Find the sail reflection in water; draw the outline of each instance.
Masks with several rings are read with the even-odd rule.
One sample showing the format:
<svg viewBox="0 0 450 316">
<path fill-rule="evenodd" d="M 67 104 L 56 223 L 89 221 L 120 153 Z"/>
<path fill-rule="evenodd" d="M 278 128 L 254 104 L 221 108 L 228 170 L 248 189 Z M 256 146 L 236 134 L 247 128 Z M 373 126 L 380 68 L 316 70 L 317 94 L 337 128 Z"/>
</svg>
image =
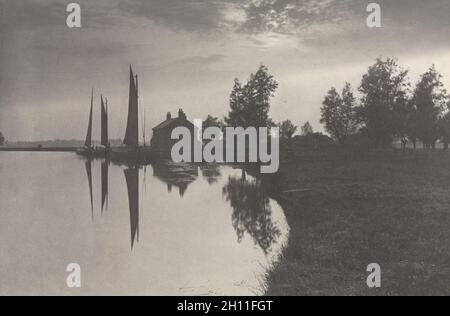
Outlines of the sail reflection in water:
<svg viewBox="0 0 450 316">
<path fill-rule="evenodd" d="M 124 170 L 127 186 L 129 205 L 130 216 L 131 238 L 131 248 L 133 249 L 135 241 L 139 241 L 139 167 L 134 167 L 129 169 Z"/>
<path fill-rule="evenodd" d="M 277 202 L 265 195 L 258 180 L 247 174 L 242 178 L 242 171 L 225 166 L 175 164 L 171 162 L 162 162 L 142 168 L 116 165 L 101 160 L 83 161 L 69 154 L 14 154 L 14 156 L 0 155 L 0 163 L 3 167 L 0 182 L 0 238 L 5 256 L 0 256 L 0 294 L 74 294 L 65 285 L 64 269 L 68 263 L 79 262 L 83 272 L 83 286 L 77 293 L 85 295 L 257 295 L 265 293 L 267 276 L 281 256 L 289 235 L 289 229 L 283 211 Z M 101 216 L 93 216 L 101 213 L 101 208 L 108 210 Z M 17 231 L 25 232 L 17 239 Z"/>
<path fill-rule="evenodd" d="M 131 249 L 133 249 L 135 242 L 139 240 L 139 167 L 135 166 L 124 170 L 125 177 L 128 195 L 129 210 L 130 218 L 131 242 Z M 105 160 L 101 162 L 101 215 L 108 204 L 109 166 L 109 160 Z M 92 159 L 86 159 L 85 163 L 87 174 L 91 205 L 92 219 L 94 219 L 94 209 L 92 181 Z"/>
<path fill-rule="evenodd" d="M 108 186 L 109 182 L 108 178 L 109 170 L 109 162 L 110 161 L 106 160 L 101 163 L 101 190 L 102 196 L 101 201 L 101 209 L 102 215 L 105 208 L 105 205 L 107 209 L 108 201 Z"/>
<path fill-rule="evenodd" d="M 85 161 L 85 167 L 88 180 L 88 185 L 90 197 L 91 209 L 91 214 L 92 220 L 94 217 L 94 209 L 93 200 L 92 173 L 92 160 L 89 159 Z"/>
</svg>

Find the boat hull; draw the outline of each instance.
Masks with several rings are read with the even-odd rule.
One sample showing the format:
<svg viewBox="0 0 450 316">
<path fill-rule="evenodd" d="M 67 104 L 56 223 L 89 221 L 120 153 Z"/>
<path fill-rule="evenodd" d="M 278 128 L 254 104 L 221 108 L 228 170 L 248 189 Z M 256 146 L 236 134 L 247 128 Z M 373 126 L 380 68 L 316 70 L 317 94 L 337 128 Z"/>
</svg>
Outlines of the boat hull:
<svg viewBox="0 0 450 316">
<path fill-rule="evenodd" d="M 108 148 L 81 148 L 76 151 L 77 155 L 78 155 L 89 158 L 108 158 L 110 155 L 111 150 Z"/>
<path fill-rule="evenodd" d="M 129 164 L 127 163 L 137 164 L 135 163 L 142 164 L 149 164 L 154 161 L 155 157 L 154 152 L 150 148 L 146 147 L 138 147 L 134 148 L 126 147 L 121 147 L 119 148 L 113 148 L 110 153 L 111 160 L 114 162 Z"/>
<path fill-rule="evenodd" d="M 90 148 L 81 148 L 76 150 L 76 154 L 80 156 L 87 157 L 93 157 L 94 153 L 94 149 Z"/>
</svg>

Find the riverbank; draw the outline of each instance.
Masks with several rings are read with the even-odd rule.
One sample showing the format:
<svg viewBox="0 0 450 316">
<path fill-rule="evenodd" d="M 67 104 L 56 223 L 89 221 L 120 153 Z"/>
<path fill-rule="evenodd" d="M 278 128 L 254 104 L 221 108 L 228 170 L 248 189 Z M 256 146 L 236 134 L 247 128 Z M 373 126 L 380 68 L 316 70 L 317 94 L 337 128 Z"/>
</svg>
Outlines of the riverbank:
<svg viewBox="0 0 450 316">
<path fill-rule="evenodd" d="M 431 153 L 394 151 L 373 153 L 360 153 L 331 150 L 292 154 L 282 160 L 279 178 L 274 181 L 278 187 L 276 198 L 283 208 L 291 229 L 289 244 L 280 263 L 270 275 L 268 281 L 268 295 L 435 295 L 450 294 L 450 199 L 450 153 L 441 151 Z M 380 263 L 382 271 L 382 289 L 368 289 L 366 285 L 366 266 L 371 263 Z"/>
</svg>

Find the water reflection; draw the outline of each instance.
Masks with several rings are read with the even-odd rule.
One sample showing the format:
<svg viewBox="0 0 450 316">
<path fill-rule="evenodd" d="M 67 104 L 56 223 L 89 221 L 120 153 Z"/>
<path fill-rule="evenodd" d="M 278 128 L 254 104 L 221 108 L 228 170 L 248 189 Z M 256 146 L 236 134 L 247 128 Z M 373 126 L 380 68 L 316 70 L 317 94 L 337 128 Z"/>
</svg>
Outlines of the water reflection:
<svg viewBox="0 0 450 316">
<path fill-rule="evenodd" d="M 251 236 L 255 244 L 259 246 L 266 254 L 270 252 L 272 246 L 282 233 L 272 219 L 272 210 L 270 204 L 270 199 L 263 190 L 260 179 L 247 176 L 246 170 L 242 169 L 240 177 L 230 176 L 226 184 L 222 189 L 223 198 L 232 206 L 232 225 L 237 235 L 237 239 L 240 244 L 246 233 Z M 194 164 L 179 164 L 162 160 L 152 164 L 154 177 L 167 184 L 167 192 L 172 193 L 172 187 L 177 187 L 179 191 L 179 196 L 183 198 L 189 185 L 193 183 L 198 177 L 198 166 Z M 141 165 L 127 166 L 124 172 L 127 189 L 130 219 L 131 249 L 133 249 L 135 243 L 139 241 L 139 172 Z M 102 214 L 107 201 L 108 193 L 108 181 L 109 161 L 104 159 L 101 163 L 101 210 Z M 218 165 L 201 164 L 202 177 L 210 185 L 216 184 L 222 175 Z M 87 173 L 92 213 L 92 219 L 94 212 L 92 180 L 92 161 L 88 159 L 85 163 Z M 144 186 L 146 186 L 146 176 L 147 166 L 143 166 L 144 170 Z"/>
<path fill-rule="evenodd" d="M 88 185 L 90 197 L 91 207 L 91 214 L 92 220 L 94 217 L 94 213 L 93 196 L 92 177 L 92 161 L 90 160 L 86 160 L 85 163 L 85 167 L 88 181 Z"/>
<path fill-rule="evenodd" d="M 205 295 L 261 295 L 265 293 L 267 275 L 279 259 L 288 239 L 289 229 L 281 207 L 265 194 L 261 181 L 242 171 L 227 166 L 175 164 L 163 161 L 147 166 L 120 166 L 105 160 L 82 161 L 71 155 L 36 154 L 31 157 L 24 155 L 0 155 L 0 164 L 3 168 L 0 184 L 0 238 L 5 256 L 0 256 L 0 294 L 72 294 L 65 286 L 64 266 L 74 261 L 85 267 L 83 287 L 80 292 L 84 295 Z M 17 241 L 17 231 L 27 231 Z"/>
<path fill-rule="evenodd" d="M 230 204 L 233 209 L 232 219 L 232 223 L 237 235 L 239 243 L 247 232 L 253 239 L 255 244 L 259 245 L 266 254 L 270 252 L 272 246 L 281 234 L 280 229 L 276 226 L 272 220 L 272 212 L 270 204 L 270 199 L 265 194 L 261 186 L 261 180 L 254 178 L 250 180 L 247 179 L 246 173 L 243 169 L 241 177 L 229 177 L 228 182 L 223 188 L 223 193 L 226 199 Z"/>
<path fill-rule="evenodd" d="M 212 185 L 218 182 L 219 178 L 222 176 L 218 165 L 214 164 L 204 164 L 199 168 L 201 168 L 203 177 L 208 183 L 208 184 Z"/>
<path fill-rule="evenodd" d="M 172 187 L 178 188 L 179 193 L 180 197 L 183 197 L 187 190 L 188 186 L 196 180 L 198 176 L 198 167 L 194 164 L 187 164 L 183 163 L 179 164 L 169 161 L 161 160 L 152 165 L 153 169 L 153 175 L 157 178 L 163 182 L 167 184 L 167 188 L 168 192 L 172 192 Z"/>
<path fill-rule="evenodd" d="M 105 208 L 105 205 L 107 210 L 108 200 L 108 195 L 109 175 L 109 162 L 110 161 L 106 160 L 101 163 L 101 192 L 102 196 L 101 201 L 101 214 L 102 212 L 102 215 Z"/>
<path fill-rule="evenodd" d="M 152 164 L 154 177 L 167 184 L 168 193 L 172 192 L 172 187 L 177 187 L 179 192 L 179 196 L 183 197 L 189 185 L 197 179 L 198 175 L 198 167 L 193 164 L 178 164 L 168 161 L 162 160 Z M 139 170 L 144 167 L 144 191 L 146 191 L 146 183 L 147 165 L 143 166 L 136 164 L 130 166 L 119 164 L 118 166 L 125 168 L 124 173 L 127 188 L 130 220 L 131 242 L 131 249 L 133 249 L 136 242 L 139 242 L 139 198 L 140 200 L 139 189 L 140 185 L 139 180 Z M 101 160 L 101 215 L 108 203 L 109 179 L 109 169 L 110 161 L 107 159 Z M 85 159 L 85 165 L 89 189 L 92 219 L 94 219 L 94 211 L 92 171 L 93 159 Z"/>
<path fill-rule="evenodd" d="M 139 173 L 140 165 L 128 166 L 124 171 L 125 180 L 127 189 L 130 219 L 131 245 L 131 249 L 133 249 L 135 242 L 139 242 Z M 108 204 L 109 186 L 109 167 L 110 161 L 107 159 L 101 161 L 101 213 L 103 216 L 103 213 Z M 87 174 L 90 197 L 91 205 L 92 219 L 94 219 L 94 209 L 92 179 L 92 169 L 93 159 L 86 159 L 85 164 Z"/>
<path fill-rule="evenodd" d="M 133 249 L 135 241 L 139 242 L 139 167 L 134 167 L 124 170 L 126 181 L 128 194 L 129 206 L 130 217 L 131 237 L 131 249 Z"/>
</svg>

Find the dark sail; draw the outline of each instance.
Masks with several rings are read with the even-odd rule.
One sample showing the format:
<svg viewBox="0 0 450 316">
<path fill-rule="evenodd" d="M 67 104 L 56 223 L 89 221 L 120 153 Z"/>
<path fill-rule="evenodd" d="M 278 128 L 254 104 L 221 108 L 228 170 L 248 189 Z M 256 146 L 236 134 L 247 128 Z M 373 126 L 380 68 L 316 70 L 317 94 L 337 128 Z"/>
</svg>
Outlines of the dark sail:
<svg viewBox="0 0 450 316">
<path fill-rule="evenodd" d="M 88 128 L 87 133 L 85 144 L 86 147 L 91 148 L 92 146 L 92 129 L 93 111 L 93 91 L 92 89 L 91 100 L 91 104 L 89 120 Z"/>
<path fill-rule="evenodd" d="M 138 145 L 138 101 L 137 88 L 133 72 L 130 65 L 130 80 L 129 97 L 129 101 L 128 118 L 126 132 L 124 140 L 124 144 L 131 147 L 137 147 Z"/>
<path fill-rule="evenodd" d="M 102 196 L 101 209 L 103 213 L 103 211 L 105 207 L 105 203 L 107 206 L 108 190 L 108 177 L 109 165 L 108 161 L 104 161 L 101 165 L 101 186 Z"/>
<path fill-rule="evenodd" d="M 124 171 L 127 185 L 129 202 L 130 219 L 131 233 L 131 248 L 133 249 L 135 241 L 139 241 L 139 168 L 131 168 Z"/>
<path fill-rule="evenodd" d="M 85 163 L 86 173 L 87 173 L 89 189 L 91 206 L 91 214 L 92 218 L 94 217 L 93 212 L 93 197 L 92 178 L 92 171 L 91 160 L 87 160 Z"/>
<path fill-rule="evenodd" d="M 103 97 L 101 97 L 101 145 L 107 147 L 108 145 L 108 120 L 107 107 L 105 107 L 105 103 L 103 101 Z"/>
</svg>

